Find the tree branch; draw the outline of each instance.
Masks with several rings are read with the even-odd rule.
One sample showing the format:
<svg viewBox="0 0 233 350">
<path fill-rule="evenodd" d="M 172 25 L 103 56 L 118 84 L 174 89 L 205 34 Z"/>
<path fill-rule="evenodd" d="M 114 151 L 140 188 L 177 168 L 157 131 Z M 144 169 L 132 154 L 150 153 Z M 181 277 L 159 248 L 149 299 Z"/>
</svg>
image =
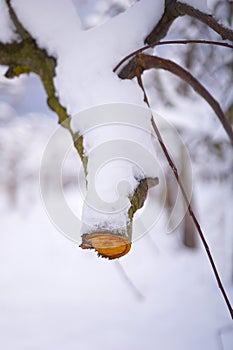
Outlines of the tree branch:
<svg viewBox="0 0 233 350">
<path fill-rule="evenodd" d="M 146 38 L 144 42 L 151 45 L 156 42 L 157 42 L 166 36 L 170 27 L 175 19 L 180 16 L 176 8 L 176 0 L 165 0 L 165 6 L 163 15 L 160 20 L 156 25 L 151 32 Z"/>
<path fill-rule="evenodd" d="M 15 65 L 16 62 L 18 62 L 18 54 L 19 52 L 21 56 L 21 52 L 23 49 L 23 44 L 22 42 L 18 43 L 16 42 L 12 42 L 14 43 L 6 44 L 0 43 L 0 64 L 3 65 L 10 66 Z"/>
<path fill-rule="evenodd" d="M 47 101 L 48 104 L 51 109 L 58 114 L 59 120 L 60 125 L 69 117 L 64 107 L 61 106 L 57 97 L 56 97 L 54 84 L 52 79 L 55 77 L 55 73 L 56 61 L 54 57 L 48 55 L 46 51 L 38 47 L 34 40 L 24 40 L 19 43 L 4 44 L 0 43 L 0 64 L 3 65 L 10 66 L 6 73 L 6 77 L 11 78 L 16 76 L 20 76 L 21 74 L 33 72 L 39 76 L 42 82 L 48 96 Z"/>
<path fill-rule="evenodd" d="M 224 39 L 227 39 L 233 41 L 233 30 L 226 28 L 217 22 L 213 17 L 198 10 L 187 4 L 181 3 L 176 0 L 165 0 L 165 7 L 163 15 L 161 19 L 144 41 L 148 43 L 148 45 L 128 55 L 120 61 L 118 65 L 114 69 L 114 71 L 119 68 L 122 63 L 136 54 L 138 55 L 136 59 L 134 58 L 122 69 L 118 76 L 123 79 L 132 79 L 137 75 L 138 63 L 138 58 L 144 56 L 144 65 L 143 70 L 153 68 L 161 68 L 169 71 L 177 75 L 191 86 L 207 101 L 217 115 L 233 144 L 233 133 L 232 128 L 228 120 L 225 116 L 219 104 L 211 95 L 190 73 L 171 61 L 153 56 L 143 55 L 140 53 L 151 47 L 161 45 L 164 43 L 158 41 L 166 35 L 171 25 L 176 18 L 180 16 L 188 15 L 199 20 L 207 25 L 216 32 Z M 184 40 L 179 42 L 185 44 L 189 41 L 188 40 Z M 224 46 L 232 47 L 226 43 L 220 43 Z M 169 41 L 170 45 L 176 41 Z M 195 40 L 196 44 L 197 43 L 202 41 Z M 145 61 L 147 61 L 147 66 L 145 66 Z M 205 41 L 206 43 L 210 43 L 209 41 Z M 143 64 L 143 59 L 141 63 Z"/>
<path fill-rule="evenodd" d="M 87 158 L 84 154 L 83 139 L 82 135 L 73 132 L 70 126 L 70 117 L 65 109 L 61 104 L 56 94 L 54 83 L 54 78 L 56 74 L 55 70 L 57 62 L 55 58 L 51 56 L 43 49 L 39 48 L 35 40 L 20 22 L 11 4 L 10 0 L 6 0 L 8 7 L 11 19 L 15 26 L 17 32 L 21 38 L 21 42 L 14 42 L 10 44 L 0 44 L 0 64 L 5 65 L 9 67 L 5 75 L 9 78 L 13 78 L 22 74 L 33 72 L 39 76 L 46 92 L 48 105 L 58 116 L 58 122 L 69 131 L 72 137 L 74 145 L 83 163 L 85 173 L 87 173 Z M 140 181 L 139 185 L 130 199 L 131 205 L 130 209 L 128 213 L 130 222 L 132 222 L 134 213 L 143 206 L 147 193 L 149 187 L 156 184 L 154 179 L 144 179 Z M 87 243 L 87 238 L 84 234 L 82 246 L 84 248 L 90 247 L 90 237 Z M 101 256 L 104 256 L 103 251 Z M 132 225 L 130 224 L 130 230 Z"/>
<path fill-rule="evenodd" d="M 225 27 L 217 22 L 215 18 L 211 15 L 209 15 L 198 10 L 187 4 L 179 2 L 177 2 L 175 7 L 178 12 L 180 16 L 187 15 L 192 17 L 200 21 L 208 26 L 222 37 L 223 40 L 229 40 L 233 42 L 233 31 L 230 29 Z"/>
<path fill-rule="evenodd" d="M 122 64 L 137 54 L 141 53 L 150 48 L 153 48 L 157 46 L 170 45 L 175 45 L 198 44 L 211 45 L 216 46 L 220 46 L 233 49 L 233 45 L 224 42 L 220 42 L 209 40 L 205 40 L 199 39 L 201 40 L 170 40 L 160 41 L 156 42 L 151 45 L 146 45 L 132 52 L 119 61 L 119 63 L 114 67 L 113 72 L 115 72 L 119 69 Z"/>
<path fill-rule="evenodd" d="M 183 80 L 187 83 L 201 96 L 202 96 L 215 112 L 224 128 L 230 139 L 233 145 L 233 131 L 231 126 L 229 122 L 221 108 L 219 104 L 215 99 L 208 91 L 193 75 L 183 68 L 177 64 L 169 60 L 155 56 L 148 55 L 144 54 L 138 54 L 134 60 L 132 60 L 130 65 L 128 64 L 126 70 L 125 68 L 120 72 L 119 77 L 123 79 L 131 79 L 137 76 L 137 70 L 140 65 L 141 73 L 145 70 L 156 68 L 162 69 L 170 72 L 174 74 Z"/>
<path fill-rule="evenodd" d="M 70 117 L 67 112 L 66 108 L 62 106 L 56 94 L 53 78 L 56 76 L 55 68 L 57 63 L 55 58 L 48 55 L 44 49 L 39 48 L 35 40 L 20 22 L 11 4 L 10 0 L 6 0 L 6 1 L 11 19 L 15 26 L 17 32 L 23 41 L 6 44 L 0 43 L 0 64 L 9 67 L 5 75 L 8 78 L 13 78 L 22 74 L 33 72 L 39 76 L 46 92 L 47 96 L 47 103 L 51 110 L 57 114 L 58 118 L 58 123 L 60 124 L 69 131 L 72 137 L 74 145 L 82 161 L 86 173 L 87 159 L 84 155 L 83 141 L 83 137 L 77 133 L 73 133 L 70 126 Z"/>
<path fill-rule="evenodd" d="M 16 31 L 20 36 L 21 38 L 25 40 L 28 39 L 32 39 L 31 35 L 29 33 L 23 26 L 20 22 L 11 4 L 11 2 L 10 0 L 6 0 L 6 3 L 8 7 L 10 17 L 15 26 Z"/>
<path fill-rule="evenodd" d="M 161 134 L 154 119 L 152 112 L 151 115 L 151 120 L 152 126 L 165 157 L 174 175 L 182 194 L 188 210 L 189 214 L 193 221 L 203 245 L 206 252 L 213 271 L 215 277 L 230 314 L 233 320 L 233 309 L 230 302 L 225 290 L 219 274 L 213 258 L 211 252 L 200 225 L 192 208 L 182 182 L 179 176 L 179 174 L 175 164 L 172 159 L 165 144 Z M 142 70 L 140 65 L 136 73 L 138 83 L 142 90 L 144 95 L 144 100 L 147 104 L 149 108 L 151 108 L 149 102 L 142 80 Z"/>
<path fill-rule="evenodd" d="M 163 15 L 159 22 L 158 22 L 149 35 L 145 38 L 145 43 L 152 45 L 167 35 L 168 31 L 175 19 L 181 16 L 187 15 L 196 19 L 205 24 L 221 36 L 225 40 L 229 40 L 233 42 L 233 31 L 230 29 L 225 27 L 217 22 L 213 16 L 206 14 L 195 8 L 187 4 L 179 2 L 176 0 L 165 0 L 165 7 Z"/>
<path fill-rule="evenodd" d="M 132 221 L 134 215 L 137 210 L 143 207 L 145 200 L 146 200 L 149 188 L 156 186 L 159 182 L 158 178 L 145 178 L 140 180 L 138 185 L 133 194 L 129 199 L 130 199 L 130 203 L 131 205 L 128 211 L 128 216 L 131 221 Z"/>
</svg>

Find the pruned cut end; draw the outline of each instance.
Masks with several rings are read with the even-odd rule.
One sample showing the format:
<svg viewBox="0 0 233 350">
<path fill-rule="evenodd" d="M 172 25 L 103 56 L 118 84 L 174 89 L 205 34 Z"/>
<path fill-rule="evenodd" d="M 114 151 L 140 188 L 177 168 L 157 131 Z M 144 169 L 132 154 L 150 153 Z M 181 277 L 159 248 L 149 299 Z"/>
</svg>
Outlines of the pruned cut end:
<svg viewBox="0 0 233 350">
<path fill-rule="evenodd" d="M 114 259 L 119 258 L 123 256 L 128 253 L 131 247 L 131 243 L 129 242 L 127 238 L 120 235 L 110 233 L 102 232 L 97 233 L 83 234 L 82 237 L 82 242 L 80 246 L 83 249 L 93 249 L 97 252 L 99 256 L 110 259 Z"/>
</svg>

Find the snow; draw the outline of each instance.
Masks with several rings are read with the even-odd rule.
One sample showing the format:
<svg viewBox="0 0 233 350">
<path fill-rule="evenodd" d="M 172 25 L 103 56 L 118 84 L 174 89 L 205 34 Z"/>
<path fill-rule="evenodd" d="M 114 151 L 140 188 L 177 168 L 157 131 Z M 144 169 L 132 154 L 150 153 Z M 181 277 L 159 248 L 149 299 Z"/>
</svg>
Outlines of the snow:
<svg viewBox="0 0 233 350">
<path fill-rule="evenodd" d="M 74 36 L 78 35 L 80 31 L 81 25 L 80 21 L 76 13 L 71 1 L 58 0 L 56 3 L 52 0 L 47 1 L 43 0 L 39 2 L 33 2 L 29 0 L 13 0 L 12 4 L 20 20 L 24 25 L 26 29 L 30 31 L 31 35 L 37 39 L 38 45 L 46 48 L 51 55 L 60 53 L 58 48 L 65 50 L 71 45 Z M 73 32 L 73 37 L 68 35 Z M 54 6 L 56 6 L 56 11 L 54 7 Z"/>
<path fill-rule="evenodd" d="M 133 239 L 144 234 L 147 230 L 157 219 L 164 204 L 164 193 L 166 193 L 163 166 L 158 157 L 158 141 L 152 136 L 151 113 L 148 109 L 130 104 L 108 104 L 83 111 L 77 114 L 72 121 L 72 128 L 77 129 L 84 138 L 85 155 L 88 157 L 87 172 L 88 189 L 83 211 L 84 231 L 93 231 L 100 227 L 107 229 L 114 230 L 126 227 L 128 222 L 127 213 L 130 206 L 129 195 L 133 194 L 140 180 L 144 178 L 159 178 L 161 203 L 158 203 L 157 215 L 152 215 L 153 221 L 150 217 L 150 210 L 141 221 L 138 227 L 135 223 Z M 160 128 L 162 135 L 183 179 L 182 162 L 185 163 L 186 170 L 190 169 L 189 181 L 186 186 L 187 196 L 191 198 L 192 188 L 192 180 L 191 163 L 187 150 L 174 127 L 161 117 L 154 113 L 154 117 Z M 185 214 L 178 201 L 172 214 L 169 231 L 175 228 L 180 222 Z M 151 195 L 158 196 L 158 189 L 153 189 Z M 181 162 L 180 156 L 181 152 L 184 156 Z M 157 204 L 153 203 L 154 209 Z M 142 222 L 145 227 L 142 229 Z"/>
<path fill-rule="evenodd" d="M 134 82 L 128 81 L 121 81 L 112 71 L 117 62 L 128 53 L 143 45 L 143 38 L 159 19 L 163 11 L 164 0 L 155 1 L 147 0 L 141 1 L 132 6 L 128 11 L 117 16 L 102 25 L 86 31 L 81 30 L 81 23 L 77 15 L 75 7 L 71 1 L 63 0 L 56 1 L 56 11 L 54 11 L 54 0 L 44 0 L 36 3 L 26 0 L 14 0 L 13 4 L 20 19 L 24 24 L 27 30 L 36 38 L 39 45 L 58 58 L 58 65 L 56 70 L 57 76 L 55 80 L 58 93 L 61 103 L 67 107 L 70 114 L 75 114 L 79 111 L 89 107 L 105 103 L 118 102 L 139 103 L 141 99 L 141 93 Z M 119 26 L 122 32 L 128 35 L 119 35 Z M 43 17 L 43 25 L 40 24 Z"/>
<path fill-rule="evenodd" d="M 150 239 L 146 236 L 134 244 L 131 252 L 120 262 L 135 285 L 143 296 L 141 299 L 125 282 L 115 263 L 99 259 L 93 254 L 79 250 L 77 246 L 58 233 L 50 223 L 38 200 L 35 207 L 27 215 L 13 212 L 2 218 L 0 280 L 0 322 L 1 326 L 0 339 L 0 347 L 8 349 L 43 348 L 48 349 L 55 348 L 60 350 L 80 347 L 87 350 L 95 348 L 116 349 L 123 346 L 129 348 L 151 350 L 155 348 L 159 349 L 202 350 L 206 349 L 219 350 L 220 331 L 225 350 L 231 349 L 233 339 L 230 319 L 202 248 L 193 253 L 180 249 L 177 244 L 177 234 L 166 236 L 163 231 L 164 224 L 162 219 L 153 231 Z M 224 250 L 223 239 L 216 241 L 218 235 L 215 223 L 207 221 L 205 217 L 209 212 L 207 208 L 216 197 L 216 190 L 205 197 L 206 186 L 201 186 L 198 197 L 203 203 L 201 221 L 206 223 L 205 228 L 211 235 L 211 245 Z M 226 272 L 230 270 L 230 261 L 222 253 L 216 256 L 218 265 Z M 224 280 L 228 293 L 233 297 L 229 278 L 225 275 Z M 226 186 L 218 189 L 217 195 L 222 199 L 222 191 L 229 191 Z M 219 208 L 215 208 L 210 217 L 221 215 Z M 69 198 L 76 202 L 76 197 L 70 191 Z M 225 228 L 222 234 L 226 235 L 230 227 Z M 151 239 L 156 246 L 156 251 L 151 244 Z M 230 330 L 224 330 L 227 325 Z"/>
<path fill-rule="evenodd" d="M 121 81 L 112 70 L 115 64 L 127 53 L 143 45 L 143 39 L 162 14 L 164 2 L 160 1 L 145 0 L 136 4 L 126 12 L 116 17 L 102 25 L 87 31 L 83 31 L 73 4 L 69 1 L 59 0 L 56 11 L 54 11 L 54 1 L 41 1 L 36 4 L 23 0 L 15 0 L 13 4 L 21 21 L 37 41 L 39 45 L 58 58 L 55 83 L 61 103 L 66 106 L 69 113 L 74 115 L 79 111 L 89 107 L 114 102 L 140 103 L 143 105 L 141 91 L 133 81 Z M 120 206 L 113 206 L 117 212 L 124 206 L 124 211 L 116 220 L 120 226 L 127 220 L 127 213 L 130 203 L 126 193 Z M 95 158 L 89 156 L 88 169 L 89 188 L 93 188 L 91 179 L 95 179 Z M 131 194 L 136 185 L 132 170 L 132 164 L 128 162 L 128 170 L 122 178 L 127 178 L 129 173 L 133 174 L 128 179 L 131 186 Z M 84 221 L 91 222 L 91 218 L 95 221 L 106 221 L 106 217 L 101 220 L 98 214 L 96 219 L 90 207 L 87 211 L 89 216 Z M 94 136 L 92 131 L 88 138 L 84 137 L 84 143 L 86 154 L 89 151 L 87 145 Z M 111 188 L 108 175 L 101 180 L 106 184 L 105 193 L 107 188 Z M 102 140 L 105 133 L 109 134 L 109 128 L 98 136 Z M 119 25 L 123 34 L 127 31 L 127 35 L 119 36 Z M 103 201 L 96 206 L 101 210 L 103 202 Z M 90 201 L 89 196 L 90 189 L 87 195 L 86 202 Z M 75 131 L 83 128 L 81 123 Z M 114 221 L 111 215 L 107 222 Z M 109 206 L 105 211 L 109 213 Z M 43 25 L 40 24 L 43 17 Z M 116 163 L 116 168 L 122 168 L 119 167 Z M 86 212 L 84 205 L 84 213 Z"/>
<path fill-rule="evenodd" d="M 86 1 L 78 0 L 72 0 L 76 8 L 81 20 L 83 29 L 87 29 L 106 22 L 109 18 L 113 17 L 126 10 L 131 6 L 134 5 L 137 0 L 118 0 L 117 2 L 114 0 L 95 0 L 93 3 L 93 0 L 84 0 Z"/>
<path fill-rule="evenodd" d="M 79 111 L 94 106 L 115 102 L 121 102 L 139 104 L 143 105 L 142 93 L 134 81 L 121 81 L 112 70 L 115 64 L 125 55 L 143 45 L 143 38 L 159 19 L 163 11 L 164 1 L 145 0 L 134 5 L 128 11 L 117 16 L 103 24 L 87 31 L 81 30 L 81 24 L 72 1 L 59 0 L 56 4 L 56 11 L 54 11 L 54 1 L 41 1 L 35 4 L 30 1 L 22 0 L 15 0 L 13 4 L 18 16 L 28 31 L 36 38 L 39 45 L 57 58 L 57 63 L 55 84 L 61 102 L 73 116 Z M 90 153 L 89 147 L 98 148 L 98 140 L 105 143 L 105 134 L 113 138 L 111 125 L 100 132 L 99 127 L 95 130 L 88 133 L 80 120 L 74 131 L 79 131 L 84 137 L 84 143 L 85 151 L 88 156 L 88 190 L 83 211 L 83 222 L 94 227 L 98 226 L 110 229 L 127 225 L 128 220 L 127 214 L 130 204 L 128 195 L 132 193 L 138 183 L 135 179 L 133 171 L 135 160 L 120 160 L 114 163 L 113 173 L 117 174 L 117 169 L 121 169 L 113 184 L 111 177 L 103 173 L 97 187 L 95 183 L 97 164 L 102 166 L 95 152 Z M 118 201 L 105 202 L 98 194 L 115 193 L 118 183 L 127 178 L 131 189 L 125 188 L 124 195 L 120 196 Z M 150 167 L 144 170 L 143 176 L 157 176 L 150 173 Z M 136 144 L 144 144 L 146 139 L 142 134 Z M 124 131 L 126 140 L 130 140 L 131 129 L 128 132 Z M 150 122 L 150 114 L 144 122 L 147 129 Z M 125 149 L 117 153 L 117 157 L 124 157 Z M 127 31 L 127 35 L 119 35 L 119 26 L 122 34 Z M 117 136 L 121 130 L 112 131 Z M 100 118 L 95 117 L 98 125 L 100 122 Z M 151 130 L 147 141 L 150 143 Z M 95 188 L 97 195 L 93 199 Z M 63 209 L 57 207 L 58 213 Z M 126 121 L 126 114 L 124 110 L 124 118 Z M 132 125 L 133 118 L 129 121 Z M 139 133 L 134 133 L 136 138 Z M 43 17 L 43 25 L 40 24 Z M 96 140 L 92 146 L 92 140 Z"/>
</svg>

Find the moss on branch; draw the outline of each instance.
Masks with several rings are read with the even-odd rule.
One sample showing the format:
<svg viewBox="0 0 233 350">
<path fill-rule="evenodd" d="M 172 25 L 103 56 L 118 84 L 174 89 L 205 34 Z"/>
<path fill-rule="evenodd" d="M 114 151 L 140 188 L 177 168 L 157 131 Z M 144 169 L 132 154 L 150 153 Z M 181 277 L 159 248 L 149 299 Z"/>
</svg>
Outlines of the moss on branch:
<svg viewBox="0 0 233 350">
<path fill-rule="evenodd" d="M 159 183 L 158 178 L 145 178 L 140 180 L 138 185 L 133 194 L 130 198 L 130 201 L 131 205 L 128 211 L 128 216 L 131 221 L 132 221 L 134 215 L 137 210 L 143 207 L 145 200 L 146 200 L 149 188 L 150 188 L 158 184 Z"/>
</svg>

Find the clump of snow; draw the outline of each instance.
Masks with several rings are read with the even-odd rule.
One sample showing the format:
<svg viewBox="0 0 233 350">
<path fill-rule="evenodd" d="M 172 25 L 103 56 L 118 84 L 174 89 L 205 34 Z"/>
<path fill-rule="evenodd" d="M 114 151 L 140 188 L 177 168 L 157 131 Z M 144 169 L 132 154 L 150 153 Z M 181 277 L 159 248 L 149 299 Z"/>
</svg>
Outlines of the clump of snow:
<svg viewBox="0 0 233 350">
<path fill-rule="evenodd" d="M 37 41 L 39 45 L 57 58 L 57 63 L 55 83 L 60 100 L 71 115 L 90 107 L 115 102 L 124 102 L 144 105 L 142 93 L 134 81 L 122 81 L 113 71 L 114 67 L 122 57 L 143 45 L 144 38 L 160 18 L 164 8 L 164 1 L 145 0 L 137 3 L 127 11 L 105 23 L 88 31 L 83 31 L 74 5 L 71 0 L 60 0 L 56 2 L 56 8 L 53 0 L 45 0 L 35 3 L 25 0 L 14 0 L 13 5 L 20 19 L 26 28 Z M 109 222 L 107 226 L 121 223 L 127 221 L 127 211 L 130 205 L 128 194 L 133 192 L 138 182 L 134 178 L 135 159 L 123 160 L 117 160 L 114 164 L 115 171 L 101 173 L 101 181 L 97 181 L 97 188 L 95 184 L 97 164 L 101 160 L 96 156 L 99 143 L 110 143 L 110 138 L 113 142 L 119 134 L 126 139 L 128 143 L 135 143 L 147 146 L 151 141 L 151 130 L 146 135 L 137 131 L 129 132 L 125 127 L 112 128 L 112 126 L 100 128 L 101 118 L 95 116 L 96 130 L 90 130 L 80 122 L 76 128 L 84 137 L 84 143 L 85 151 L 88 156 L 88 183 L 89 189 L 84 206 L 84 222 L 93 223 Z M 113 187 L 119 184 L 119 180 L 128 179 L 130 186 L 123 187 L 126 192 L 116 201 L 114 200 L 117 190 Z M 156 176 L 156 168 L 149 166 L 144 170 L 144 176 Z M 141 123 L 147 130 L 150 123 L 150 116 L 146 116 Z M 105 196 L 111 190 L 111 194 L 108 198 L 110 203 L 100 199 L 98 193 Z M 118 158 L 124 156 L 125 150 L 119 146 L 117 156 Z M 115 174 L 115 183 L 111 177 L 111 173 Z M 129 137 L 134 133 L 134 141 Z M 112 212 L 117 213 L 114 220 Z M 93 205 L 97 207 L 97 210 L 92 210 Z M 93 204 L 93 197 L 98 200 Z M 115 148 L 108 148 L 116 151 L 116 143 Z M 107 216 L 100 212 L 105 211 Z M 127 119 L 124 113 L 125 123 Z M 114 154 L 108 155 L 114 158 Z M 132 125 L 133 117 L 130 122 Z M 95 188 L 97 192 L 95 197 Z M 93 152 L 89 151 L 93 148 Z"/>
<path fill-rule="evenodd" d="M 0 102 L 0 124 L 4 122 L 7 123 L 8 121 L 16 116 L 16 113 L 13 107 L 7 103 L 3 102 Z"/>
<path fill-rule="evenodd" d="M 154 150 L 151 138 L 151 115 L 149 110 L 141 107 L 128 104 L 107 104 L 86 110 L 78 114 L 73 120 L 72 127 L 84 136 L 84 142 L 85 154 L 88 158 L 87 170 L 88 192 L 84 203 L 83 222 L 89 225 L 89 230 L 91 230 L 91 225 L 94 227 L 102 226 L 106 229 L 118 229 L 126 226 L 128 222 L 128 210 L 130 206 L 129 196 L 132 195 L 141 178 L 158 176 L 158 170 L 155 159 L 156 154 Z"/>
<path fill-rule="evenodd" d="M 137 3 L 128 10 L 100 26 L 87 31 L 83 31 L 75 7 L 71 1 L 63 0 L 56 1 L 56 11 L 53 0 L 44 0 L 35 3 L 27 0 L 14 0 L 13 4 L 22 23 L 37 41 L 39 45 L 57 57 L 56 86 L 61 103 L 66 106 L 70 114 L 74 114 L 83 109 L 100 104 L 116 102 L 140 103 L 142 95 L 137 85 L 130 81 L 121 81 L 112 71 L 114 67 L 123 56 L 143 45 L 144 38 L 160 18 L 164 8 L 164 0 L 155 1 L 145 0 Z"/>
<path fill-rule="evenodd" d="M 87 169 L 87 176 L 88 186 L 87 195 L 84 203 L 83 220 L 85 224 L 85 230 L 93 230 L 100 225 L 106 229 L 115 229 L 119 227 L 125 227 L 128 221 L 129 197 L 133 194 L 141 179 L 146 178 L 159 178 L 160 186 L 159 194 L 154 194 L 160 208 L 159 212 L 164 204 L 164 198 L 166 191 L 166 185 L 164 179 L 164 173 L 158 155 L 158 144 L 151 127 L 151 112 L 146 108 L 130 104 L 106 104 L 80 112 L 72 119 L 72 128 L 84 137 L 84 144 L 85 154 L 88 158 Z M 162 118 L 154 114 L 155 119 L 158 124 L 170 152 L 182 177 L 182 162 L 184 162 L 187 169 L 191 168 L 189 156 L 186 149 L 174 128 Z M 172 215 L 173 221 L 173 228 L 177 226 L 184 215 L 184 208 L 180 208 L 178 199 Z M 192 185 L 192 177 L 191 172 L 186 190 L 191 197 Z M 151 223 L 149 210 L 144 220 L 146 226 Z M 153 219 L 158 220 L 154 211 Z M 156 199 L 152 205 L 156 207 Z M 146 231 L 141 229 L 141 234 Z"/>
<path fill-rule="evenodd" d="M 94 106 L 115 102 L 123 102 L 144 105 L 142 93 L 134 81 L 123 81 L 113 72 L 113 68 L 123 56 L 143 45 L 143 41 L 145 37 L 162 15 L 164 7 L 164 0 L 157 1 L 147 0 L 137 3 L 128 10 L 99 26 L 88 31 L 82 30 L 82 25 L 73 2 L 65 0 L 59 0 L 55 2 L 51 0 L 42 0 L 36 3 L 26 0 L 13 0 L 12 5 L 20 21 L 36 40 L 39 46 L 46 49 L 48 53 L 56 57 L 57 61 L 55 84 L 60 101 L 67 109 L 69 114 L 74 115 L 81 110 Z M 133 115 L 128 123 L 131 125 L 120 125 L 121 121 L 127 122 L 127 114 L 123 113 L 121 120 L 114 116 L 118 126 L 106 125 L 100 127 L 101 117 L 95 117 L 95 128 L 89 129 L 82 120 L 74 129 L 83 135 L 85 152 L 88 157 L 88 193 L 84 202 L 83 217 L 84 222 L 93 225 L 106 225 L 110 228 L 127 225 L 128 219 L 127 212 L 130 206 L 129 195 L 132 195 L 140 179 L 148 176 L 153 177 L 157 176 L 156 168 L 144 164 L 137 158 L 147 158 L 140 154 L 140 150 L 144 149 L 144 153 L 153 148 L 151 141 L 150 116 L 143 117 L 138 125 Z M 107 165 L 101 164 L 98 151 L 104 144 L 108 145 L 103 154 L 108 150 L 109 160 L 115 160 Z M 138 154 L 132 152 L 132 147 L 127 150 L 129 144 L 135 144 L 138 148 Z M 137 178 L 134 174 L 140 174 L 141 178 Z M 108 148 L 111 142 L 116 143 Z M 126 146 L 122 140 L 128 141 Z M 133 120 L 134 126 L 131 131 Z M 105 6 L 103 1 L 101 6 Z"/>
<path fill-rule="evenodd" d="M 62 52 L 69 56 L 69 47 L 73 45 L 78 39 L 81 26 L 81 23 L 75 11 L 74 6 L 71 1 L 59 0 L 55 2 L 52 0 L 31 1 L 25 0 L 13 0 L 12 4 L 20 20 L 23 25 L 37 41 L 39 46 L 45 48 L 49 54 L 59 57 Z"/>
</svg>

